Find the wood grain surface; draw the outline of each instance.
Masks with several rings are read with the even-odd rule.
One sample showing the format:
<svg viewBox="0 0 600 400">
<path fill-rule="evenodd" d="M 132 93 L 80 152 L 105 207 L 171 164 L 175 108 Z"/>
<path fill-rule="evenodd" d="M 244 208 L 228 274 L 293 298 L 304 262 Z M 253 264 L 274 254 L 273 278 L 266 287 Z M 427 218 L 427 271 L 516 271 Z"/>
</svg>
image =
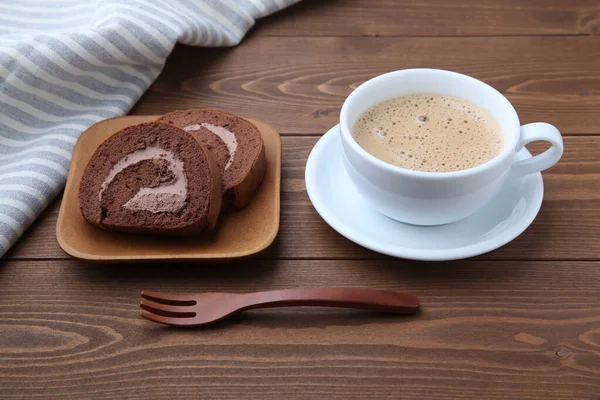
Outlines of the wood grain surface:
<svg viewBox="0 0 600 400">
<path fill-rule="evenodd" d="M 150 398 L 217 398 L 230 399 L 253 398 L 364 398 L 366 393 L 375 398 L 480 399 L 598 399 L 600 328 L 600 280 L 591 278 L 600 266 L 598 262 L 502 262 L 460 261 L 446 264 L 418 263 L 398 260 L 342 261 L 281 260 L 242 262 L 218 268 L 194 265 L 130 265 L 124 266 L 81 263 L 77 261 L 29 261 L 5 263 L 0 270 L 3 286 L 0 296 L 0 378 L 3 399 L 42 398 L 144 399 Z M 325 309 L 297 309 L 252 311 L 214 326 L 195 330 L 168 329 L 137 317 L 139 290 L 182 291 L 225 290 L 235 292 L 294 287 L 301 283 L 305 286 L 366 286 L 377 289 L 408 291 L 420 297 L 423 307 L 420 315 L 404 317 Z"/>
<path fill-rule="evenodd" d="M 600 3 L 596 0 L 421 0 L 307 0 L 259 23 L 239 47 L 219 50 L 177 46 L 160 77 L 131 112 L 135 114 L 159 114 L 178 109 L 207 106 L 218 107 L 271 123 L 284 134 L 281 204 L 281 229 L 275 244 L 259 258 L 228 264 L 94 264 L 70 259 L 56 244 L 55 228 L 60 199 L 55 201 L 0 264 L 0 399 L 365 399 L 481 399 L 600 400 Z M 307 156 L 321 134 L 336 124 L 343 99 L 361 82 L 386 71 L 414 67 L 437 67 L 470 74 L 496 87 L 514 103 L 523 123 L 541 120 L 557 125 L 565 136 L 565 154 L 559 164 L 544 173 L 545 197 L 540 213 L 530 228 L 514 241 L 495 251 L 470 260 L 430 263 L 393 259 L 359 247 L 333 231 L 315 212 L 305 192 L 304 172 Z M 193 330 L 170 329 L 145 321 L 138 316 L 141 289 L 169 292 L 224 291 L 243 292 L 295 287 L 354 286 L 411 292 L 422 300 L 422 313 L 407 317 L 328 309 L 255 310 L 211 327 Z M 545 148 L 536 142 L 529 147 L 535 154 Z"/>
<path fill-rule="evenodd" d="M 221 107 L 237 113 L 270 122 L 281 134 L 321 134 L 338 122 L 339 111 L 345 97 L 360 83 L 382 73 L 398 69 L 424 67 L 447 69 L 471 75 L 488 83 L 506 95 L 518 111 L 522 123 L 544 121 L 558 125 L 567 134 L 597 133 L 600 121 L 600 36 L 552 37 L 473 37 L 460 38 L 332 37 L 259 37 L 251 35 L 241 46 L 231 49 L 176 48 L 162 74 L 133 110 L 133 114 L 158 114 L 177 109 L 195 107 Z M 270 55 L 265 63 L 265 54 Z"/>
<path fill-rule="evenodd" d="M 448 36 L 577 35 L 589 35 L 600 34 L 600 3 L 596 0 L 462 0 L 458 1 L 436 0 L 379 0 L 375 1 L 361 0 L 306 0 L 299 3 L 283 14 L 269 17 L 257 26 L 256 34 L 268 36 Z"/>
</svg>

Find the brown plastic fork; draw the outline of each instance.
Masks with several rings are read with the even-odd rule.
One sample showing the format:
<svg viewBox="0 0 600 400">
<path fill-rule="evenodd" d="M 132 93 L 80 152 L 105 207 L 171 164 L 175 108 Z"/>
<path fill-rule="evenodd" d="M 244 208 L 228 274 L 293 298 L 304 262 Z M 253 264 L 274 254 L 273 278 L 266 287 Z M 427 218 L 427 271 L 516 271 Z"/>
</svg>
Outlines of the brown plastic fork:
<svg viewBox="0 0 600 400">
<path fill-rule="evenodd" d="M 406 293 L 358 288 L 295 288 L 288 289 L 248 293 L 242 294 L 213 292 L 189 294 L 161 293 L 142 291 L 141 316 L 152 321 L 173 326 L 183 326 L 190 327 L 211 324 L 238 312 L 251 309 L 300 306 L 311 306 L 334 307 L 369 310 L 379 312 L 403 314 L 412 314 L 419 309 L 420 302 L 418 298 L 410 294 Z"/>
</svg>

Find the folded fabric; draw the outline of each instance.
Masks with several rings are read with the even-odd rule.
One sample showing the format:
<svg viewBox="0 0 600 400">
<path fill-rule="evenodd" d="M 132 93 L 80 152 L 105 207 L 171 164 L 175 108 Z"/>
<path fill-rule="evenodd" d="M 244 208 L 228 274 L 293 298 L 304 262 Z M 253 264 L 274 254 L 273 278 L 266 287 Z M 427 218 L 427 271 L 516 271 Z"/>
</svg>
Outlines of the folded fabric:
<svg viewBox="0 0 600 400">
<path fill-rule="evenodd" d="M 64 186 L 73 147 L 79 135 L 90 126 L 101 120 L 126 114 L 161 72 L 167 57 L 177 42 L 195 46 L 232 46 L 238 44 L 257 19 L 291 5 L 299 0 L 30 0 L 21 1 L 0 0 L 0 255 L 4 254 Z"/>
</svg>

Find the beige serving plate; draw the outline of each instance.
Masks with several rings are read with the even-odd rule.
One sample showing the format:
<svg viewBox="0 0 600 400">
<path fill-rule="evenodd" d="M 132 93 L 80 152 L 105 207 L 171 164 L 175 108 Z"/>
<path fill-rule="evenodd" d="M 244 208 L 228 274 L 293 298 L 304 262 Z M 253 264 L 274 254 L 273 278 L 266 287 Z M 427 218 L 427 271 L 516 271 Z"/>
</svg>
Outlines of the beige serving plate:
<svg viewBox="0 0 600 400">
<path fill-rule="evenodd" d="M 281 139 L 276 129 L 261 121 L 251 120 L 260 130 L 265 144 L 267 168 L 265 178 L 259 190 L 248 206 L 238 212 L 221 215 L 216 229 L 209 234 L 199 237 L 166 237 L 147 235 L 137 235 L 106 231 L 90 225 L 82 216 L 79 207 L 78 195 L 81 178 L 84 170 L 93 153 L 104 140 L 126 126 L 154 120 L 159 116 L 124 116 L 103 121 L 92 126 L 81 135 L 75 146 L 62 202 L 57 221 L 56 232 L 58 243 L 64 251 L 76 258 L 98 261 L 196 260 L 211 261 L 236 259 L 256 254 L 266 249 L 274 240 L 279 229 L 280 209 Z"/>
</svg>

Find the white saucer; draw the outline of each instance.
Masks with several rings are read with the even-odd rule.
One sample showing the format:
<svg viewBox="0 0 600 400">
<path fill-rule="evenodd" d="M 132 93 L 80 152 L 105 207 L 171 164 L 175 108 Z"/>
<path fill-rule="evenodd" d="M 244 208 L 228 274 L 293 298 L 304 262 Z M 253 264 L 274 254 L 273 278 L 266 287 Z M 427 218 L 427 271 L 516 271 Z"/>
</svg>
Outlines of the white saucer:
<svg viewBox="0 0 600 400">
<path fill-rule="evenodd" d="M 475 214 L 463 220 L 451 224 L 436 226 L 417 226 L 402 223 L 389 218 L 371 208 L 354 187 L 345 171 L 342 158 L 339 126 L 335 126 L 320 139 L 313 149 L 308 159 L 305 176 L 307 192 L 316 210 L 329 225 L 343 236 L 360 245 L 383 254 L 409 259 L 435 261 L 461 259 L 482 254 L 498 248 L 519 236 L 532 222 L 538 213 L 543 199 L 543 182 L 541 173 L 532 174 L 522 178 L 509 179 L 499 195 Z M 525 148 L 516 155 L 517 159 L 529 157 L 530 153 Z"/>
</svg>

